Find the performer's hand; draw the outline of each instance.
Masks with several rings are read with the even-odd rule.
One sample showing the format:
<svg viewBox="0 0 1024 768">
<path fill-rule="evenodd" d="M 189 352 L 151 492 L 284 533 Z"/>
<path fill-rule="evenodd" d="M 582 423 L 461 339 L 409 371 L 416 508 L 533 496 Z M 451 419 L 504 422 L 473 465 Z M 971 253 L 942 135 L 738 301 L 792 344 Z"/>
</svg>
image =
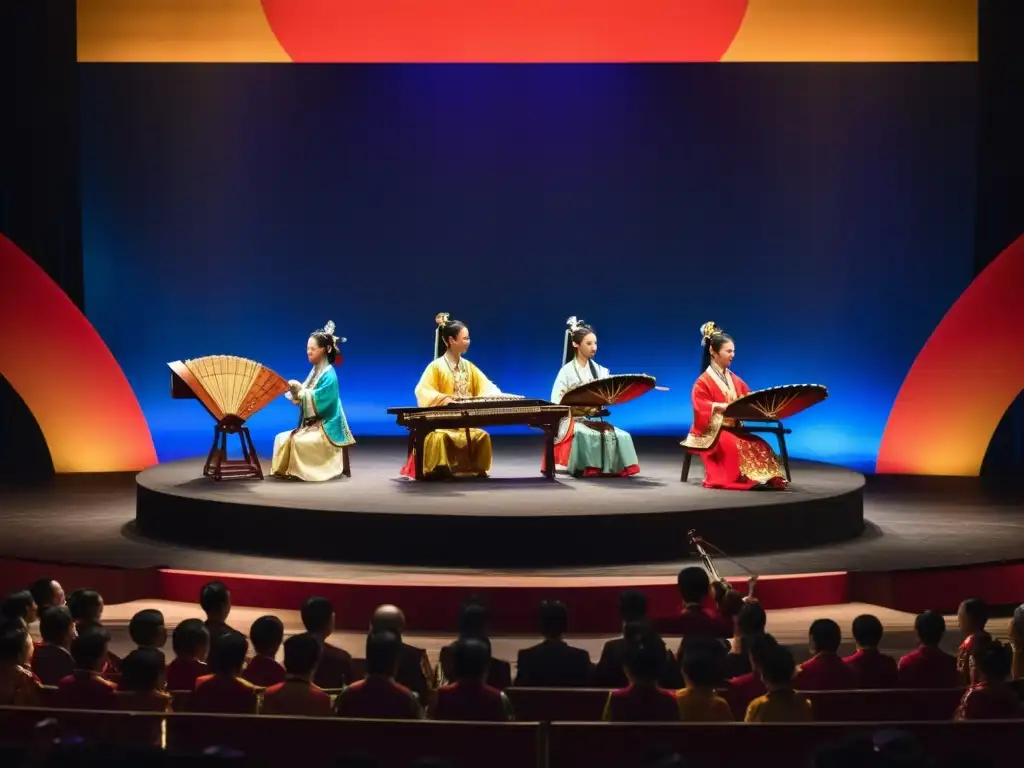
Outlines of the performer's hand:
<svg viewBox="0 0 1024 768">
<path fill-rule="evenodd" d="M 450 404 L 454 402 L 454 398 L 446 396 L 447 397 L 444 397 L 440 403 L 441 406 L 444 406 Z"/>
</svg>

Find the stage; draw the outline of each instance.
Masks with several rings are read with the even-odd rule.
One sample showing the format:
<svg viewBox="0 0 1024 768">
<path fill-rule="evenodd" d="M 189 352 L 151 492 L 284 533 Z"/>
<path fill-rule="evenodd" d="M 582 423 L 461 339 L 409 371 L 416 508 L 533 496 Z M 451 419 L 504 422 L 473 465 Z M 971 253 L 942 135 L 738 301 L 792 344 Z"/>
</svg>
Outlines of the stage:
<svg viewBox="0 0 1024 768">
<path fill-rule="evenodd" d="M 562 473 L 550 481 L 539 474 L 541 440 L 506 436 L 496 440 L 491 477 L 438 482 L 415 482 L 397 475 L 404 458 L 404 441 L 376 440 L 351 447 L 352 476 L 316 484 L 276 478 L 214 481 L 202 476 L 203 458 L 171 462 L 143 471 L 137 478 L 136 527 L 142 535 L 178 543 L 277 556 L 442 567 L 564 567 L 677 561 L 689 554 L 688 533 L 692 528 L 730 554 L 766 553 L 773 550 L 809 547 L 854 538 L 863 531 L 863 475 L 832 465 L 797 461 L 792 463 L 793 483 L 786 491 L 729 492 L 702 488 L 702 463 L 694 460 L 688 482 L 679 481 L 683 452 L 677 441 L 638 440 L 642 473 L 628 478 L 573 478 Z"/>
</svg>

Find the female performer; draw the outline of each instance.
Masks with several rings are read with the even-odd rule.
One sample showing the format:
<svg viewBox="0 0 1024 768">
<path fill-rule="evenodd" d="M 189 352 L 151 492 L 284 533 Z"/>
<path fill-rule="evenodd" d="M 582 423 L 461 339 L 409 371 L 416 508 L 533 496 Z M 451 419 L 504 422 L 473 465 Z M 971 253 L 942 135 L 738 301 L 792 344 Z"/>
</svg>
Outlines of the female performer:
<svg viewBox="0 0 1024 768">
<path fill-rule="evenodd" d="M 629 476 L 639 472 L 638 460 L 631 437 L 628 433 L 603 421 L 586 421 L 583 416 L 574 414 L 571 418 L 562 419 L 554 448 L 556 469 L 564 469 L 577 478 L 602 475 Z M 597 340 L 594 330 L 571 316 L 567 322 L 563 358 L 564 363 L 554 383 L 550 402 L 559 404 L 566 391 L 582 384 L 611 375 L 608 370 L 594 361 L 597 349 Z"/>
<path fill-rule="evenodd" d="M 722 415 L 730 403 L 751 392 L 747 384 L 730 370 L 735 353 L 734 340 L 711 321 L 701 327 L 703 341 L 702 372 L 692 389 L 693 423 L 689 434 L 682 444 L 692 453 L 700 455 L 705 467 L 704 487 L 734 490 L 746 490 L 754 488 L 785 488 L 786 482 L 778 458 L 766 441 L 742 429 L 742 424 Z"/>
<path fill-rule="evenodd" d="M 340 401 L 337 376 L 331 365 L 342 362 L 338 344 L 346 341 L 334 335 L 335 325 L 329 321 L 324 328 L 313 332 L 307 342 L 306 356 L 313 367 L 304 382 L 289 381 L 290 390 L 285 396 L 300 409 L 299 423 L 296 429 L 278 434 L 275 439 L 271 475 L 294 478 L 308 481 L 326 481 L 341 475 L 344 469 L 342 448 L 355 442 L 348 425 Z"/>
<path fill-rule="evenodd" d="M 449 319 L 447 312 L 436 315 L 435 348 L 435 359 L 426 367 L 415 390 L 418 407 L 443 406 L 460 399 L 502 395 L 501 391 L 475 366 L 463 356 L 470 346 L 469 330 L 463 322 Z M 424 443 L 423 469 L 424 477 L 442 478 L 462 475 L 485 477 L 491 466 L 492 454 L 490 435 L 480 428 L 436 430 L 427 434 Z M 407 461 L 401 470 L 402 475 L 415 479 L 415 456 L 411 451 Z"/>
</svg>

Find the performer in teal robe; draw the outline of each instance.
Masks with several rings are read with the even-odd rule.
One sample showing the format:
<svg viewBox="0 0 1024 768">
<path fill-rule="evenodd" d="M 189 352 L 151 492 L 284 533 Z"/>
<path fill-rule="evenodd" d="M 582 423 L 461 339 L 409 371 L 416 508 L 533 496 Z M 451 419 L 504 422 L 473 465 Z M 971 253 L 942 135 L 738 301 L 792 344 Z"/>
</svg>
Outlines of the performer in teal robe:
<svg viewBox="0 0 1024 768">
<path fill-rule="evenodd" d="M 341 361 L 338 345 L 345 340 L 334 336 L 334 322 L 328 322 L 324 328 L 313 333 L 307 342 L 307 357 L 314 366 L 304 382 L 289 381 L 290 390 L 285 396 L 300 409 L 299 424 L 295 430 L 278 434 L 275 439 L 271 475 L 310 481 L 324 481 L 340 476 L 344 470 L 344 457 L 343 448 L 355 442 L 347 422 L 340 400 L 337 375 L 332 365 Z"/>
</svg>

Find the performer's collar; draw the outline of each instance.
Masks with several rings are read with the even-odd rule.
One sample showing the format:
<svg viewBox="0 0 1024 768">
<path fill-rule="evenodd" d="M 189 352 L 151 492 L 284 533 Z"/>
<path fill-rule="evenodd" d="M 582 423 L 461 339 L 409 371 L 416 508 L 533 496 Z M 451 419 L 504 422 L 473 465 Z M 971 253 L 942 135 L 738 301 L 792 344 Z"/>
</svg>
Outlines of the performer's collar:
<svg viewBox="0 0 1024 768">
<path fill-rule="evenodd" d="M 712 370 L 724 379 L 727 377 L 727 369 L 720 366 L 712 360 L 710 366 Z"/>
<path fill-rule="evenodd" d="M 449 366 L 453 370 L 458 370 L 460 366 L 461 362 L 461 357 L 455 357 L 453 360 L 453 357 L 447 350 L 443 356 L 445 360 Z"/>
</svg>

